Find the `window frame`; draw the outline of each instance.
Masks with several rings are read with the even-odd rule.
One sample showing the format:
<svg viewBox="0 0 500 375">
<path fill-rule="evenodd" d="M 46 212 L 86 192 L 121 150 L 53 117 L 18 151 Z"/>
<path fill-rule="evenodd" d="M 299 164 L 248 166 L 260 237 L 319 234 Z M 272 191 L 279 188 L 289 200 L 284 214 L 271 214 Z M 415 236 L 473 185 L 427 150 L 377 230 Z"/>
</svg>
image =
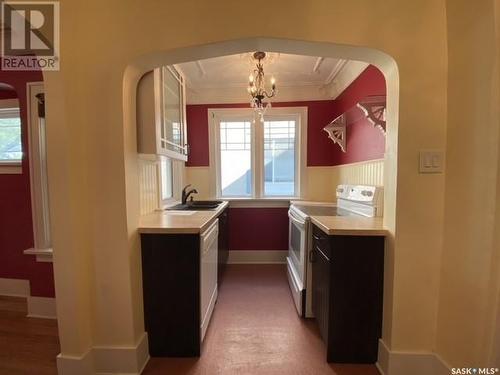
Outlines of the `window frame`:
<svg viewBox="0 0 500 375">
<path fill-rule="evenodd" d="M 43 82 L 29 82 L 26 86 L 27 119 L 28 151 L 29 160 L 30 182 L 31 202 L 33 226 L 34 247 L 23 251 L 25 255 L 35 255 L 38 262 L 52 262 L 52 243 L 50 219 L 50 201 L 48 181 L 46 132 L 46 118 L 39 116 L 39 102 L 37 96 L 39 94 L 44 94 L 45 90 Z"/>
<path fill-rule="evenodd" d="M 264 121 L 274 121 L 284 119 L 290 120 L 292 117 L 296 121 L 295 138 L 295 195 L 289 196 L 265 195 L 264 178 L 264 124 L 260 122 L 258 116 L 252 108 L 213 108 L 208 110 L 208 115 L 210 128 L 209 135 L 211 180 L 210 187 L 211 196 L 220 199 L 235 201 L 288 201 L 292 199 L 299 199 L 305 196 L 307 156 L 307 107 L 280 107 L 268 109 L 264 117 Z M 223 196 L 221 187 L 220 132 L 220 123 L 229 121 L 252 121 L 251 141 L 252 179 L 252 196 Z"/>
<path fill-rule="evenodd" d="M 301 194 L 300 193 L 300 151 L 301 147 L 300 140 L 300 121 L 300 114 L 296 113 L 283 113 L 279 114 L 272 114 L 265 117 L 264 122 L 283 121 L 283 120 L 288 121 L 292 120 L 295 121 L 294 153 L 294 195 L 265 195 L 265 138 L 264 123 L 259 127 L 259 131 L 257 135 L 259 143 L 262 147 L 259 151 L 260 157 L 259 169 L 260 181 L 260 192 L 262 198 L 300 198 Z"/>
<path fill-rule="evenodd" d="M 22 139 L 23 128 L 22 127 L 22 121 L 20 109 L 20 102 L 19 97 L 15 99 L 6 99 L 0 100 L 0 118 L 8 118 L 19 117 L 20 121 L 21 143 L 21 152 L 22 154 L 21 159 L 0 159 L 0 174 L 22 174 L 22 162 L 25 152 L 23 148 Z M 17 114 L 17 116 L 12 116 L 13 114 Z"/>
<path fill-rule="evenodd" d="M 157 173 L 157 180 L 158 188 L 157 186 L 158 196 L 158 206 L 159 210 L 163 210 L 167 208 L 180 202 L 181 198 L 180 193 L 183 183 L 182 170 L 184 162 L 174 158 L 169 157 L 162 155 L 158 155 L 156 163 Z M 171 164 L 171 176 L 172 196 L 165 199 L 163 199 L 162 192 L 162 187 L 163 180 L 161 163 L 163 158 L 170 160 Z"/>
</svg>

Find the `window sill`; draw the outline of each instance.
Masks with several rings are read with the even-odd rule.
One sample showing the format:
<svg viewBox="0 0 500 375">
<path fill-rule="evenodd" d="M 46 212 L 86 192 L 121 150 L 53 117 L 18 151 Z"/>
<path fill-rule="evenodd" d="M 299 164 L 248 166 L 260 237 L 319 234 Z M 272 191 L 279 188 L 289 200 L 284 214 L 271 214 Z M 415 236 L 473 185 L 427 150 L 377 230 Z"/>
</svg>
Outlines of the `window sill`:
<svg viewBox="0 0 500 375">
<path fill-rule="evenodd" d="M 19 162 L 0 162 L 0 174 L 22 174 L 22 164 Z"/>
<path fill-rule="evenodd" d="M 26 250 L 22 252 L 26 255 L 36 255 L 36 261 L 39 262 L 52 262 L 53 260 L 53 252 L 52 248 L 46 249 L 39 249 L 31 248 Z"/>
</svg>

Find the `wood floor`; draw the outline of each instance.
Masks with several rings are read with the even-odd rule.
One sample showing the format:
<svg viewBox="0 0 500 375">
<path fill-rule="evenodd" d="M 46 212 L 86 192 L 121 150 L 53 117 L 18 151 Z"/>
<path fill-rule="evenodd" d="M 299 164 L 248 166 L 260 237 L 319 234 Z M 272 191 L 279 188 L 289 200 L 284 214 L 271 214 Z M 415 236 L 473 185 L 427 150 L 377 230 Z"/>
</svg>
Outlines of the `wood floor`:
<svg viewBox="0 0 500 375">
<path fill-rule="evenodd" d="M 327 364 L 325 349 L 314 321 L 300 319 L 295 310 L 288 287 L 284 265 L 230 265 L 219 291 L 219 297 L 205 341 L 201 358 L 152 358 L 143 373 L 147 375 L 276 375 L 380 375 L 374 365 L 341 365 Z M 59 343 L 57 335 L 57 325 L 56 320 L 26 318 L 26 301 L 20 298 L 0 297 L 0 375 L 48 375 L 56 374 L 56 357 L 59 352 Z"/>
<path fill-rule="evenodd" d="M 52 375 L 57 374 L 56 363 L 56 356 L 60 353 L 59 346 L 57 324 L 56 320 L 48 319 L 26 318 L 27 306 L 25 298 L 5 297 L 0 297 L 0 375 L 24 375 L 28 374 L 39 375 Z"/>
<path fill-rule="evenodd" d="M 286 270 L 284 265 L 230 265 L 219 289 L 219 296 L 204 344 L 201 358 L 151 358 L 143 374 L 150 375 L 186 374 L 191 375 L 319 375 L 325 374 L 346 375 L 380 375 L 374 365 L 335 365 L 326 363 L 326 351 L 314 321 L 301 319 L 297 315 L 286 279 Z"/>
</svg>

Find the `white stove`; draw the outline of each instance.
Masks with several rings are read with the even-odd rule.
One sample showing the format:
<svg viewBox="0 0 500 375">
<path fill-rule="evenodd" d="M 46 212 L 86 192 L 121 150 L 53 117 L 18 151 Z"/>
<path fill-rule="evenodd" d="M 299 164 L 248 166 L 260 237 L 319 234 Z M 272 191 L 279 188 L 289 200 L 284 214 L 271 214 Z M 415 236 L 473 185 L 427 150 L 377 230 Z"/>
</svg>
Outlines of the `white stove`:
<svg viewBox="0 0 500 375">
<path fill-rule="evenodd" d="M 300 316 L 305 317 L 313 317 L 311 306 L 311 293 L 307 293 L 312 279 L 310 263 L 308 259 L 312 244 L 312 226 L 310 216 L 364 216 L 369 217 L 382 216 L 383 204 L 383 187 L 360 185 L 338 185 L 336 191 L 337 203 L 293 201 L 288 212 L 289 218 L 289 251 L 287 262 L 288 279 L 296 307 Z"/>
</svg>

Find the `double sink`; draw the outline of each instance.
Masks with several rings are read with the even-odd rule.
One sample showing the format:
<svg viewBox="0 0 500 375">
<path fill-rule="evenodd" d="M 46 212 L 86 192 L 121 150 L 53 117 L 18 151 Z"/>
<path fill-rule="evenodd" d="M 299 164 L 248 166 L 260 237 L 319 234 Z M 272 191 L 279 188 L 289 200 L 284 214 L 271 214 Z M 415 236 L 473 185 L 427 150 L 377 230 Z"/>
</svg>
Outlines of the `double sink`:
<svg viewBox="0 0 500 375">
<path fill-rule="evenodd" d="M 211 210 L 216 209 L 224 201 L 214 200 L 200 200 L 196 201 L 192 200 L 184 204 L 178 204 L 165 210 L 188 211 Z"/>
</svg>

